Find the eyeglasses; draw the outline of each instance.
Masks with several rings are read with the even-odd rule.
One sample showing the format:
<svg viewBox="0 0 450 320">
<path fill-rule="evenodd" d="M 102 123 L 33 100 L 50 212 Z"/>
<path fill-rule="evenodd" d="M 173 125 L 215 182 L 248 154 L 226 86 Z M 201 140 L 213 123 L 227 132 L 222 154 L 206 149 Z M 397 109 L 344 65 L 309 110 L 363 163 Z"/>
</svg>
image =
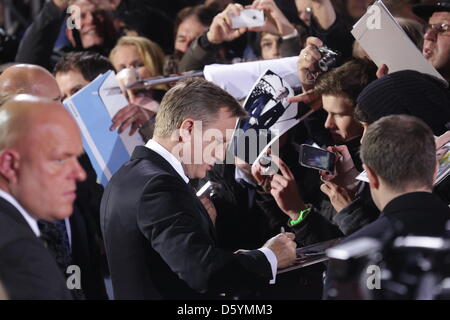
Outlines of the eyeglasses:
<svg viewBox="0 0 450 320">
<path fill-rule="evenodd" d="M 435 34 L 439 34 L 447 32 L 450 28 L 450 24 L 442 23 L 444 24 L 428 24 L 425 29 L 425 33 L 433 31 Z"/>
</svg>

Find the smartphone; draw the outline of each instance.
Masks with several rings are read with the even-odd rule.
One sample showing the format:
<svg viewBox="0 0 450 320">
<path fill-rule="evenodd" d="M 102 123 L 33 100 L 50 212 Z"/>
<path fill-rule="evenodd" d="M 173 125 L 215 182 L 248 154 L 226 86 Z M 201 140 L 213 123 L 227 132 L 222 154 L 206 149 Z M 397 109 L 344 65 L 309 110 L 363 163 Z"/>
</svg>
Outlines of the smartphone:
<svg viewBox="0 0 450 320">
<path fill-rule="evenodd" d="M 335 154 L 326 150 L 310 146 L 306 144 L 302 144 L 300 150 L 300 165 L 310 168 L 332 172 L 334 172 L 335 168 L 336 156 Z"/>
<path fill-rule="evenodd" d="M 240 15 L 236 16 L 233 14 L 230 15 L 231 21 L 231 28 L 234 29 L 244 28 L 257 27 L 264 25 L 265 21 L 264 20 L 264 13 L 262 10 L 252 9 L 245 9 L 241 11 L 240 10 Z"/>
</svg>

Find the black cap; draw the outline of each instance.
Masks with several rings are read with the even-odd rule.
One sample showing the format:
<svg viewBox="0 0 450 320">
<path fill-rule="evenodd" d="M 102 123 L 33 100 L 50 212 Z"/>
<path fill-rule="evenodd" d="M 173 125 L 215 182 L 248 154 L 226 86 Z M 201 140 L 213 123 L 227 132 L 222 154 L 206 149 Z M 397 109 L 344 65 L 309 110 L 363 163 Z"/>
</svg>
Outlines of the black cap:
<svg viewBox="0 0 450 320">
<path fill-rule="evenodd" d="M 450 12 L 450 0 L 440 0 L 439 2 L 433 5 L 429 5 L 423 4 L 413 6 L 412 11 L 418 16 L 428 21 L 434 12 Z"/>
<path fill-rule="evenodd" d="M 418 117 L 430 126 L 435 135 L 441 135 L 447 130 L 446 126 L 450 119 L 450 92 L 445 88 L 441 82 L 431 76 L 410 70 L 406 70 L 393 73 L 385 76 L 373 82 L 366 87 L 358 97 L 357 102 L 358 108 L 366 114 L 369 118 L 370 123 L 375 121 L 385 116 L 396 114 L 406 114 Z"/>
</svg>

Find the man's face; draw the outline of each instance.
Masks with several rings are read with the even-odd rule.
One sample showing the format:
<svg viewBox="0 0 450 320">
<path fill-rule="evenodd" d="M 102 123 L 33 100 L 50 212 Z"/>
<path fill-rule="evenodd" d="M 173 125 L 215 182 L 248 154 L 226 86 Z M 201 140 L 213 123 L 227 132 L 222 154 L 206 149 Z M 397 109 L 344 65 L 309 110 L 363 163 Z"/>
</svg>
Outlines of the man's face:
<svg viewBox="0 0 450 320">
<path fill-rule="evenodd" d="M 261 51 L 261 56 L 263 60 L 280 58 L 280 53 L 279 49 L 280 37 L 276 35 L 273 35 L 265 32 L 261 39 L 260 43 Z"/>
<path fill-rule="evenodd" d="M 341 96 L 324 95 L 322 96 L 323 108 L 328 114 L 324 127 L 329 130 L 333 138 L 336 143 L 343 143 L 362 134 L 362 127 L 353 117 L 354 107 L 349 99 Z"/>
<path fill-rule="evenodd" d="M 104 41 L 104 30 L 103 30 L 105 19 L 97 10 L 94 4 L 86 0 L 79 0 L 74 4 L 80 8 L 80 21 L 81 27 L 79 31 L 81 41 L 83 48 L 88 48 L 93 46 L 102 45 Z"/>
<path fill-rule="evenodd" d="M 83 76 L 79 71 L 71 70 L 67 72 L 60 72 L 55 75 L 56 80 L 60 89 L 62 93 L 62 100 L 63 100 L 73 95 L 89 83 Z"/>
<path fill-rule="evenodd" d="M 76 197 L 76 183 L 85 179 L 86 175 L 76 158 L 83 152 L 82 143 L 79 131 L 73 120 L 67 115 L 59 118 L 60 122 L 43 122 L 38 126 L 34 126 L 33 134 L 24 138 L 19 150 L 20 156 L 16 183 L 10 187 L 14 195 L 27 211 L 39 219 L 50 221 L 63 219 L 71 215 L 73 210 L 73 203 Z"/>
<path fill-rule="evenodd" d="M 445 77 L 448 79 L 450 78 L 450 29 L 441 33 L 437 33 L 434 29 L 429 29 L 424 36 L 424 42 L 423 53 L 426 59 L 431 62 L 434 67 Z M 450 24 L 450 12 L 435 12 L 429 20 L 429 24 Z"/>
<path fill-rule="evenodd" d="M 187 18 L 180 24 L 176 33 L 175 42 L 175 50 L 184 53 L 187 51 L 193 41 L 203 33 L 208 30 L 208 27 L 201 24 L 199 20 L 195 16 L 191 16 Z"/>
<path fill-rule="evenodd" d="M 190 148 L 191 154 L 191 164 L 186 164 L 184 165 L 187 176 L 191 179 L 199 179 L 204 178 L 209 170 L 211 170 L 214 165 L 217 161 L 223 161 L 225 158 L 227 145 L 232 136 L 233 130 L 236 124 L 237 118 L 230 113 L 227 108 L 222 108 L 215 117 L 214 115 L 212 122 L 207 126 L 194 126 Z"/>
</svg>

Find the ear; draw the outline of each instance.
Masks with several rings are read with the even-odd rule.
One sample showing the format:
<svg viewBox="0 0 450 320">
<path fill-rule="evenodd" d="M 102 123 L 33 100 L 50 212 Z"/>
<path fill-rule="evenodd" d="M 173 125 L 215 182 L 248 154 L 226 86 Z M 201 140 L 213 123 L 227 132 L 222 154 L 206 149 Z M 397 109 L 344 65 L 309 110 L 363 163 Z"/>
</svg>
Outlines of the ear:
<svg viewBox="0 0 450 320">
<path fill-rule="evenodd" d="M 68 28 L 67 27 L 65 31 L 66 35 L 66 36 L 69 41 L 73 47 L 76 47 L 76 43 L 74 38 L 72 30 L 71 30 Z"/>
<path fill-rule="evenodd" d="M 186 142 L 190 141 L 192 138 L 192 136 L 194 128 L 194 120 L 187 118 L 182 123 L 179 129 L 180 133 L 180 137 L 181 141 Z"/>
<path fill-rule="evenodd" d="M 363 164 L 363 168 L 364 168 L 367 174 L 369 181 L 370 187 L 374 189 L 379 189 L 380 185 L 380 180 L 378 176 L 373 169 Z"/>
<path fill-rule="evenodd" d="M 7 180 L 8 183 L 16 183 L 18 179 L 18 173 L 20 158 L 20 156 L 18 152 L 14 150 L 7 149 L 0 152 L 0 174 L 3 178 Z"/>
</svg>

